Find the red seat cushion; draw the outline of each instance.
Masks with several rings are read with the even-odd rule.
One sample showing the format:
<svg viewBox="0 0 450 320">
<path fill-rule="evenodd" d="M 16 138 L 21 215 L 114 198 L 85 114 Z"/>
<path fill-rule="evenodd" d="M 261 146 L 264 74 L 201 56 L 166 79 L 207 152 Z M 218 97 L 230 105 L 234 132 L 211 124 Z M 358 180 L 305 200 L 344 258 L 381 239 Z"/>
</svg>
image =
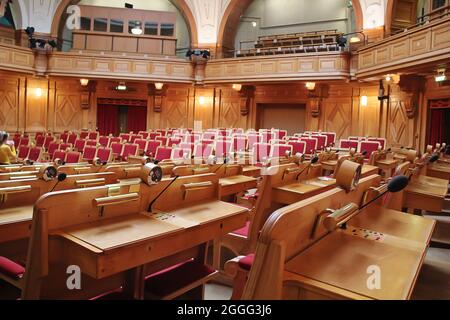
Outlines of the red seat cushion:
<svg viewBox="0 0 450 320">
<path fill-rule="evenodd" d="M 248 271 L 251 269 L 255 256 L 254 254 L 250 254 L 239 260 L 238 265 L 243 269 Z"/>
<path fill-rule="evenodd" d="M 0 273 L 2 273 L 6 275 L 15 279 L 19 279 L 22 278 L 22 277 L 25 272 L 25 268 L 19 264 L 4 257 L 0 257 Z"/>
<path fill-rule="evenodd" d="M 146 280 L 145 285 L 145 289 L 147 292 L 160 297 L 166 296 L 178 290 L 215 272 L 215 270 L 201 263 L 194 260 L 190 260 L 150 275 Z"/>
<path fill-rule="evenodd" d="M 240 236 L 247 237 L 248 233 L 249 233 L 250 221 L 248 221 L 244 227 L 240 229 L 236 230 L 230 233 L 232 234 Z"/>
</svg>

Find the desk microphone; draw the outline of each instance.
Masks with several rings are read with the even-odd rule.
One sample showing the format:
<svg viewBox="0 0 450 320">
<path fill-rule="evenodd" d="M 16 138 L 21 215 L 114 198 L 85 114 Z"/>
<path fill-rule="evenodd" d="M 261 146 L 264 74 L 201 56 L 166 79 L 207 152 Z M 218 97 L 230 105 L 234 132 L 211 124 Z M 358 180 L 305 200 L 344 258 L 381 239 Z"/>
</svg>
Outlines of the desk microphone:
<svg viewBox="0 0 450 320">
<path fill-rule="evenodd" d="M 450 155 L 450 145 L 447 145 L 445 151 L 445 155 Z"/>
<path fill-rule="evenodd" d="M 397 193 L 401 191 L 406 188 L 409 182 L 409 178 L 403 175 L 401 176 L 397 176 L 391 179 L 392 180 L 388 183 L 387 190 L 376 197 L 367 203 L 363 205 L 360 209 L 361 210 L 365 208 L 379 199 L 389 192 L 392 193 Z"/>
<path fill-rule="evenodd" d="M 433 157 L 432 155 L 428 161 L 428 163 L 434 163 L 438 161 L 439 160 L 439 156 L 438 154 L 434 154 Z"/>
<path fill-rule="evenodd" d="M 316 154 L 311 160 L 309 164 L 297 175 L 296 180 L 298 180 L 301 174 L 307 170 L 311 165 L 317 163 L 319 160 L 319 158 Z"/>
<path fill-rule="evenodd" d="M 60 182 L 64 181 L 65 179 L 66 181 L 67 175 L 66 173 L 59 173 L 57 177 L 57 181 L 50 192 L 53 192 Z"/>
<path fill-rule="evenodd" d="M 216 173 L 220 171 L 219 170 L 224 166 L 227 165 L 229 161 L 228 157 L 226 157 L 223 159 L 223 163 L 212 173 Z"/>
<path fill-rule="evenodd" d="M 178 175 L 162 190 L 149 205 L 147 212 L 151 213 L 152 211 L 152 207 L 157 200 L 173 185 L 180 176 Z"/>
</svg>

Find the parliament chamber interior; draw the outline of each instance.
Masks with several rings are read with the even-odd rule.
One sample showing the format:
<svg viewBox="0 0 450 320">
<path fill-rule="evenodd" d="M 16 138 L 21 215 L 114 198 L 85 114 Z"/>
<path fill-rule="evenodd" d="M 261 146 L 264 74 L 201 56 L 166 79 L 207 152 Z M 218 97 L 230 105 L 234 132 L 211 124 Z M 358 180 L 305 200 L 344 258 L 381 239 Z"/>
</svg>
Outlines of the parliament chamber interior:
<svg viewBox="0 0 450 320">
<path fill-rule="evenodd" d="M 446 300 L 450 297 L 450 0 L 8 0 L 0 0 L 0 300 Z"/>
</svg>

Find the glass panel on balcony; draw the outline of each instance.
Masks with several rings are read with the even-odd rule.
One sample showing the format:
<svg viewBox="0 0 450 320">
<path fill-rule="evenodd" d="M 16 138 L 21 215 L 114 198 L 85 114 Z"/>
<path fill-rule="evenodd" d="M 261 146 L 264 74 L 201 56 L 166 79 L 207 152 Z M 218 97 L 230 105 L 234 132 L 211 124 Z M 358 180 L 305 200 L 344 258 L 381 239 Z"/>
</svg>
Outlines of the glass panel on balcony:
<svg viewBox="0 0 450 320">
<path fill-rule="evenodd" d="M 148 22 L 146 22 L 145 25 L 145 35 L 158 35 L 158 23 Z"/>
<path fill-rule="evenodd" d="M 94 31 L 103 32 L 107 32 L 107 26 L 108 20 L 105 18 L 94 18 Z"/>
<path fill-rule="evenodd" d="M 161 28 L 160 35 L 163 36 L 168 36 L 170 37 L 174 35 L 174 24 L 164 23 L 161 24 Z"/>
<path fill-rule="evenodd" d="M 91 29 L 91 18 L 89 17 L 81 17 L 80 20 L 80 30 L 86 31 L 90 31 Z"/>
<path fill-rule="evenodd" d="M 124 25 L 123 21 L 121 20 L 112 19 L 110 22 L 110 32 L 119 33 L 123 33 L 123 29 Z"/>
<path fill-rule="evenodd" d="M 440 8 L 446 5 L 446 0 L 433 0 L 432 5 L 432 10 L 435 10 Z"/>
</svg>

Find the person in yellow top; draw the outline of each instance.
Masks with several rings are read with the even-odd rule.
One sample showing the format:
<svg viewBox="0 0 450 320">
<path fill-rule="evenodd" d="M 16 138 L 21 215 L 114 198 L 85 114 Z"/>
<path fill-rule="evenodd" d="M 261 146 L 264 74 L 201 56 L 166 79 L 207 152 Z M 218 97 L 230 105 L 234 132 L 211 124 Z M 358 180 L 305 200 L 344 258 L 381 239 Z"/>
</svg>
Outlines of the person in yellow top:
<svg viewBox="0 0 450 320">
<path fill-rule="evenodd" d="M 17 157 L 16 152 L 14 145 L 14 143 L 7 140 L 9 136 L 6 132 L 2 131 L 0 133 L 0 164 L 5 165 L 10 164 L 17 161 Z"/>
</svg>

